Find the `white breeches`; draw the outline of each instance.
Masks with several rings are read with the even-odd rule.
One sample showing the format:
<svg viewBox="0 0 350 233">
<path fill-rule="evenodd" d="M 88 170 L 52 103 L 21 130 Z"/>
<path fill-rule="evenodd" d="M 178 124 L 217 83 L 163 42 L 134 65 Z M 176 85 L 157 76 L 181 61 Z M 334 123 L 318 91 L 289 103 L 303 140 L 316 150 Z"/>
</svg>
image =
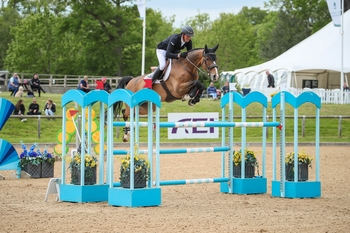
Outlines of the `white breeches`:
<svg viewBox="0 0 350 233">
<path fill-rule="evenodd" d="M 156 48 L 156 52 L 159 63 L 159 68 L 160 70 L 164 70 L 164 69 L 166 65 L 166 52 L 165 50 L 157 49 Z"/>
</svg>

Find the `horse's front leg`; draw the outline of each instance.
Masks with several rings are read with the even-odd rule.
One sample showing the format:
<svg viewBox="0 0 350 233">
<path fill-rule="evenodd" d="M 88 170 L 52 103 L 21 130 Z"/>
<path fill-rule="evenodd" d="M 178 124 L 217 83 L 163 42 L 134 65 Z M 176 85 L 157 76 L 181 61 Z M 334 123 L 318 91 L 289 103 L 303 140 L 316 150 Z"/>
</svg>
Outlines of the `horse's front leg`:
<svg viewBox="0 0 350 233">
<path fill-rule="evenodd" d="M 123 142 L 128 142 L 130 138 L 130 127 L 124 127 L 123 129 L 124 133 L 123 138 Z"/>
<path fill-rule="evenodd" d="M 189 94 L 190 98 L 192 98 L 188 101 L 188 105 L 192 106 L 199 102 L 200 102 L 200 98 L 202 94 L 205 89 L 205 86 L 201 83 L 198 80 L 197 82 L 196 80 L 195 85 L 191 90 Z"/>
</svg>

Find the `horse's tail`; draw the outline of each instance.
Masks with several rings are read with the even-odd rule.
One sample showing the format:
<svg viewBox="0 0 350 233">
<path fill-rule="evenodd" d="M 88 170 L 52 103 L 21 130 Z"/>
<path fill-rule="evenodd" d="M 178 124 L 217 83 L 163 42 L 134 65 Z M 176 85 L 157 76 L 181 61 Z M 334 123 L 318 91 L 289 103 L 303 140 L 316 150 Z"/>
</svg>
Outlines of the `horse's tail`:
<svg viewBox="0 0 350 233">
<path fill-rule="evenodd" d="M 119 82 L 116 88 L 117 89 L 125 89 L 126 85 L 128 84 L 131 79 L 133 79 L 133 76 L 124 76 Z"/>
<path fill-rule="evenodd" d="M 117 101 L 119 102 L 114 103 L 113 108 L 114 115 L 119 121 L 119 117 L 122 111 L 123 103 L 122 101 Z M 133 76 L 123 76 L 125 77 L 121 78 L 116 88 L 117 89 L 125 89 L 125 88 L 131 79 L 133 79 Z"/>
</svg>

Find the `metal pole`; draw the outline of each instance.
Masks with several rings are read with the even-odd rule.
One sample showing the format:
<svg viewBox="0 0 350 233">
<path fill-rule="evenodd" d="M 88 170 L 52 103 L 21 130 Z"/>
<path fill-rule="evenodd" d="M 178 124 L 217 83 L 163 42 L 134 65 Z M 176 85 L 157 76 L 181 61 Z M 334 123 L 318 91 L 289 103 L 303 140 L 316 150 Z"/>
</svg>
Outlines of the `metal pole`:
<svg viewBox="0 0 350 233">
<path fill-rule="evenodd" d="M 146 1 L 144 0 L 143 5 L 144 3 L 144 11 L 143 28 L 143 33 L 142 50 L 142 60 L 141 75 L 144 75 L 145 71 L 145 45 L 146 29 Z"/>
<path fill-rule="evenodd" d="M 38 139 L 40 139 L 40 130 L 41 124 L 39 123 L 41 123 L 40 119 L 41 117 L 40 116 L 42 115 L 38 115 Z"/>
<path fill-rule="evenodd" d="M 344 32 L 344 22 L 343 18 L 344 12 L 344 0 L 342 0 L 341 18 L 341 75 L 340 92 L 340 104 L 344 104 L 343 100 L 343 96 L 344 90 L 343 91 L 344 83 L 344 79 L 343 62 L 343 58 L 344 50 L 343 52 L 344 46 L 343 38 Z"/>
</svg>

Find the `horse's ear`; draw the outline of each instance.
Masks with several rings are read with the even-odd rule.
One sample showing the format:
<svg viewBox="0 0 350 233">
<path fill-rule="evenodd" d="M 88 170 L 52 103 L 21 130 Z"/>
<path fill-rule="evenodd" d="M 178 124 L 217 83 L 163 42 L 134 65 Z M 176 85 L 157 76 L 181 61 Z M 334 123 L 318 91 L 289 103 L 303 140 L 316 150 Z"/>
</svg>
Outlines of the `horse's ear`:
<svg viewBox="0 0 350 233">
<path fill-rule="evenodd" d="M 204 49 L 205 53 L 208 53 L 208 49 L 207 44 L 205 44 L 205 48 Z"/>
<path fill-rule="evenodd" d="M 219 44 L 218 44 L 212 49 L 214 53 L 215 51 L 216 53 L 217 48 L 218 50 Z"/>
</svg>

